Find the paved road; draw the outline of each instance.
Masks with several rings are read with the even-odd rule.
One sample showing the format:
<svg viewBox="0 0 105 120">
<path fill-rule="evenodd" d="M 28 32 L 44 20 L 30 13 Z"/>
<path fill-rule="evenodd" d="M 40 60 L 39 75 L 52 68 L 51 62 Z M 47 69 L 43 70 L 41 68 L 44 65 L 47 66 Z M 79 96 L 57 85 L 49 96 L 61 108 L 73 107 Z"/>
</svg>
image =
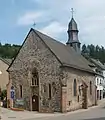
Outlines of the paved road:
<svg viewBox="0 0 105 120">
<path fill-rule="evenodd" d="M 44 114 L 32 112 L 27 111 L 21 112 L 17 112 L 2 108 L 1 111 L 2 109 L 2 119 L 0 120 L 105 120 L 105 98 L 98 107 L 92 107 L 88 109 L 84 110 L 80 110 L 72 112 L 69 112 L 65 114 L 58 113 L 52 114 Z"/>
<path fill-rule="evenodd" d="M 101 107 L 93 107 L 95 108 L 91 108 L 88 110 L 78 112 L 80 111 L 78 111 L 73 113 L 69 113 L 58 116 L 50 117 L 42 118 L 38 118 L 38 120 L 105 120 L 105 108 Z M 24 119 L 27 120 L 37 120 L 35 119 Z"/>
</svg>

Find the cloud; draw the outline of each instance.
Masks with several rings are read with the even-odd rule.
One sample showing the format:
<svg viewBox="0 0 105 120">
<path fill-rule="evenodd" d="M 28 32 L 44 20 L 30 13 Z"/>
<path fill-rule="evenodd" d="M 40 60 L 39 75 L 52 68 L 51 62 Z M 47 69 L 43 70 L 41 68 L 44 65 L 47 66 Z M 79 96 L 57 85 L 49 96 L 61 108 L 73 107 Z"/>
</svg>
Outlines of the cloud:
<svg viewBox="0 0 105 120">
<path fill-rule="evenodd" d="M 65 26 L 64 26 L 58 22 L 55 21 L 51 23 L 47 26 L 41 29 L 40 31 L 51 36 L 56 37 L 57 37 L 66 30 Z"/>
<path fill-rule="evenodd" d="M 47 26 L 41 26 L 43 27 L 39 28 L 42 32 L 46 33 L 52 36 L 52 37 L 59 36 L 59 39 L 61 39 L 63 33 L 65 37 L 67 34 L 67 30 L 68 22 L 69 22 L 71 18 L 71 14 L 70 9 L 71 8 L 73 7 L 75 12 L 74 13 L 74 17 L 78 25 L 79 31 L 79 38 L 82 43 L 92 44 L 90 43 L 96 44 L 100 44 L 98 45 L 104 44 L 105 47 L 105 44 L 105 22 L 105 12 L 104 14 L 105 9 L 104 4 L 105 6 L 105 0 L 83 0 L 65 0 L 67 1 L 61 0 L 31 0 L 33 5 L 34 4 L 39 6 L 39 8 L 37 8 L 38 14 L 38 16 L 35 11 L 33 13 L 35 12 L 35 14 L 29 15 L 28 13 L 23 15 L 19 20 L 18 23 L 25 25 L 32 24 L 34 19 L 38 22 L 43 22 L 43 20 L 45 21 L 46 25 Z M 49 22 L 52 18 L 54 21 L 49 23 L 48 20 Z M 40 15 L 40 11 L 43 11 L 43 15 L 42 12 Z M 67 39 L 66 37 L 65 39 Z"/>
<path fill-rule="evenodd" d="M 25 14 L 19 17 L 17 22 L 19 26 L 20 25 L 31 25 L 35 22 L 38 22 L 42 16 L 44 14 L 41 12 L 26 12 Z"/>
</svg>

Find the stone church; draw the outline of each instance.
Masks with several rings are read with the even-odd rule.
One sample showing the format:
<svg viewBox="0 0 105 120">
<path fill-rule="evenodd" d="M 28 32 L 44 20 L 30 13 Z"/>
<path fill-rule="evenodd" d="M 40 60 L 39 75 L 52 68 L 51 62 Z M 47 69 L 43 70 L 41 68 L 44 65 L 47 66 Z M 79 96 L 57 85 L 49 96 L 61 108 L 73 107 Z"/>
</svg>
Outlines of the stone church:
<svg viewBox="0 0 105 120">
<path fill-rule="evenodd" d="M 65 112 L 83 108 L 84 109 L 88 108 L 90 106 L 96 105 L 96 95 L 95 78 L 95 74 L 93 70 L 91 68 L 91 63 L 90 63 L 81 55 L 80 50 L 80 44 L 81 44 L 78 38 L 78 29 L 77 24 L 74 19 L 73 16 L 68 26 L 68 40 L 66 44 L 64 44 L 32 28 L 31 29 L 28 34 L 21 47 L 8 69 L 9 77 L 11 84 L 14 88 L 15 92 L 14 105 L 15 107 L 15 103 L 16 99 L 22 98 L 24 101 L 24 109 L 32 111 L 47 112 Z"/>
</svg>

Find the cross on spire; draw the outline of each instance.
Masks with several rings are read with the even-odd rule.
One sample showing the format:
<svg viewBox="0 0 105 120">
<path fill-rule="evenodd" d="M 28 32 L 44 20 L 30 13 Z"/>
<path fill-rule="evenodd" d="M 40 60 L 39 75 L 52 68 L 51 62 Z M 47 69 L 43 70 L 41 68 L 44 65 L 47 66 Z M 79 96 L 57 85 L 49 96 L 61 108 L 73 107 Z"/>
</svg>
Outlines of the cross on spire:
<svg viewBox="0 0 105 120">
<path fill-rule="evenodd" d="M 36 23 L 34 21 L 33 26 L 35 30 Z"/>
<path fill-rule="evenodd" d="M 74 12 L 73 8 L 71 8 L 72 17 L 73 19 L 73 14 Z"/>
</svg>

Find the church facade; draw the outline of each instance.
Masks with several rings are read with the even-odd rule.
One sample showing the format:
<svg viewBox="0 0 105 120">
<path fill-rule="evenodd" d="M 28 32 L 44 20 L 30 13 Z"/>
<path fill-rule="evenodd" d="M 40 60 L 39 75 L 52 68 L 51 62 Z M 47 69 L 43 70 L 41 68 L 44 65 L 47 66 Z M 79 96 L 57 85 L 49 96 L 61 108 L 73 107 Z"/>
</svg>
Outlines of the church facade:
<svg viewBox="0 0 105 120">
<path fill-rule="evenodd" d="M 80 50 L 80 43 L 78 39 L 78 30 L 77 25 L 74 19 L 75 18 L 72 18 L 69 24 L 68 29 L 68 40 L 66 45 L 65 45 L 46 35 L 36 30 L 32 29 L 29 32 L 18 53 L 12 62 L 8 69 L 9 77 L 11 85 L 12 86 L 14 87 L 15 93 L 15 97 L 13 102 L 15 107 L 15 103 L 16 99 L 23 99 L 24 101 L 24 109 L 32 111 L 47 112 L 65 112 L 74 110 L 82 108 L 85 109 L 89 107 L 90 106 L 96 105 L 96 95 L 95 78 L 95 74 L 93 70 L 91 68 L 91 63 L 90 63 L 81 55 Z"/>
</svg>

